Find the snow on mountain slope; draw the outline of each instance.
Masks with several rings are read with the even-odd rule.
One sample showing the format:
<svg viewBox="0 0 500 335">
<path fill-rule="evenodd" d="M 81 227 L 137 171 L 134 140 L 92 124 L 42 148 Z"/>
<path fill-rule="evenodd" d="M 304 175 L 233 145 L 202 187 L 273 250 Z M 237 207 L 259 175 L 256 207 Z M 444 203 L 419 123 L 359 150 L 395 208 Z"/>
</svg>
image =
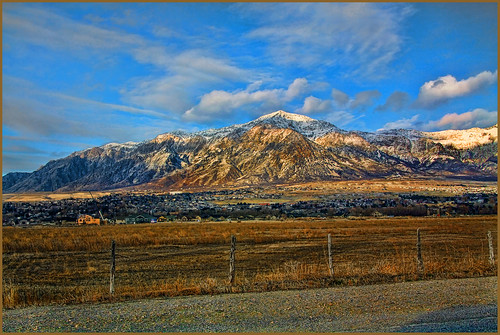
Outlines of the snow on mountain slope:
<svg viewBox="0 0 500 335">
<path fill-rule="evenodd" d="M 255 120 L 242 124 L 216 129 L 211 129 L 194 133 L 190 136 L 202 136 L 209 139 L 216 138 L 220 138 L 230 136 L 240 136 L 254 127 L 265 124 L 269 124 L 277 128 L 291 129 L 311 139 L 315 139 L 331 132 L 346 132 L 327 122 L 313 119 L 303 115 L 285 112 L 281 110 L 260 117 Z"/>
<path fill-rule="evenodd" d="M 261 121 L 270 119 L 274 118 L 278 118 L 299 122 L 309 122 L 316 121 L 316 120 L 304 115 L 291 113 L 286 112 L 282 110 L 280 110 L 275 112 L 264 115 L 255 120 L 257 121 Z"/>
<path fill-rule="evenodd" d="M 139 142 L 135 142 L 129 141 L 130 142 L 120 143 L 114 143 L 116 142 L 106 144 L 102 146 L 101 147 L 101 148 L 106 149 L 132 149 L 138 146 Z"/>
<path fill-rule="evenodd" d="M 391 142 L 404 140 L 412 142 L 418 141 L 422 139 L 427 139 L 434 143 L 438 143 L 444 146 L 451 146 L 457 149 L 468 149 L 491 143 L 498 142 L 498 130 L 497 125 L 487 128 L 474 128 L 463 130 L 449 130 L 433 132 L 426 132 L 409 129 L 395 129 L 380 131 L 373 133 L 357 131 L 355 132 L 369 142 L 378 145 L 391 145 Z"/>
<path fill-rule="evenodd" d="M 458 149 L 468 149 L 482 145 L 498 141 L 498 128 L 497 125 L 486 129 L 480 128 L 474 128 L 463 130 L 450 130 L 435 132 L 423 132 L 422 134 L 429 139 L 436 143 L 439 143 L 445 146 L 447 145 L 451 145 Z"/>
</svg>

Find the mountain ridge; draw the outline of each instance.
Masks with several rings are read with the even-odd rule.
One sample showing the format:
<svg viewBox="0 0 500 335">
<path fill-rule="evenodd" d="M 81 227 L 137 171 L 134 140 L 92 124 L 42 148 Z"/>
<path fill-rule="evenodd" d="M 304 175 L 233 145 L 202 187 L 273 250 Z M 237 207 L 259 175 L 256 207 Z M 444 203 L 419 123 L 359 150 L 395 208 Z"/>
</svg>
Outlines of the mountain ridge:
<svg viewBox="0 0 500 335">
<path fill-rule="evenodd" d="M 2 177 L 4 193 L 47 191 L 98 190 L 136 186 L 168 188 L 198 186 L 244 185 L 331 180 L 413 176 L 434 177 L 464 176 L 470 178 L 497 178 L 498 127 L 426 132 L 404 129 L 389 130 L 373 133 L 357 131 L 345 131 L 326 121 L 316 120 L 306 116 L 282 111 L 276 111 L 246 123 L 192 133 L 172 132 L 161 134 L 152 139 L 141 142 L 111 143 L 73 153 L 67 157 L 51 161 L 33 173 L 10 173 Z"/>
</svg>

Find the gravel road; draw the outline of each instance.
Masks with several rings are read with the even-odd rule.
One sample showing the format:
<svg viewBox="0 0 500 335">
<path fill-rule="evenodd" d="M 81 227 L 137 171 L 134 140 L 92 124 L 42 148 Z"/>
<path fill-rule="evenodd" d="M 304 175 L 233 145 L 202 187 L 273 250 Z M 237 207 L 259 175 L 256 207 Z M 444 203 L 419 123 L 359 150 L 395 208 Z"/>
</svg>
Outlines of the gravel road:
<svg viewBox="0 0 500 335">
<path fill-rule="evenodd" d="M 10 332 L 366 332 L 497 332 L 497 277 L 424 281 L 349 287 L 289 291 L 166 298 L 105 304 L 37 307 L 3 311 L 3 332 Z"/>
</svg>

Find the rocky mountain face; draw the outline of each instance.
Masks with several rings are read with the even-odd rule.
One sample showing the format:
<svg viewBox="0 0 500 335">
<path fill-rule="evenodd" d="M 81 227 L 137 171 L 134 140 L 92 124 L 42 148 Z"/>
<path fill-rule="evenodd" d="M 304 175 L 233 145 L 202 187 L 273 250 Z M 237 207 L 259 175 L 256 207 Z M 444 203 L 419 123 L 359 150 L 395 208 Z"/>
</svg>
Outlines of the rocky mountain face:
<svg viewBox="0 0 500 335">
<path fill-rule="evenodd" d="M 14 185 L 18 183 L 29 176 L 30 174 L 31 173 L 21 172 L 13 172 L 3 176 L 2 181 L 2 185 L 3 189 L 8 189 Z"/>
<path fill-rule="evenodd" d="M 138 185 L 164 188 L 173 187 L 236 185 L 255 185 L 267 183 L 289 183 L 311 181 L 410 176 L 446 177 L 459 176 L 474 179 L 497 179 L 497 126 L 485 129 L 478 128 L 439 132 L 423 132 L 402 129 L 373 133 L 344 131 L 325 121 L 318 121 L 305 116 L 278 111 L 244 124 L 190 134 L 179 132 L 161 134 L 154 139 L 139 143 L 110 144 L 76 152 L 65 158 L 51 161 L 33 173 L 10 173 L 2 178 L 4 193 L 36 191 L 63 191 L 109 189 Z"/>
</svg>

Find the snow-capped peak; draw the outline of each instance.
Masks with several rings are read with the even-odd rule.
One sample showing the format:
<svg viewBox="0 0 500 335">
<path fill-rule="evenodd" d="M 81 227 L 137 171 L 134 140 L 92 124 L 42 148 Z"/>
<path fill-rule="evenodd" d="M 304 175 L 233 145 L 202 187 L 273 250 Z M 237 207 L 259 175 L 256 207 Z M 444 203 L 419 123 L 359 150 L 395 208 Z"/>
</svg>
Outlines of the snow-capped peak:
<svg viewBox="0 0 500 335">
<path fill-rule="evenodd" d="M 70 155 L 79 155 L 86 152 L 99 148 L 105 150 L 115 150 L 126 149 L 126 150 L 135 148 L 142 143 L 138 142 L 135 142 L 129 141 L 124 143 L 119 143 L 113 142 L 109 143 L 96 147 L 87 148 L 73 153 Z"/>
<path fill-rule="evenodd" d="M 130 142 L 120 143 L 116 143 L 114 142 L 106 144 L 101 146 L 101 148 L 106 149 L 121 149 L 119 148 L 130 149 L 135 147 L 140 143 L 136 142 L 128 141 Z"/>
<path fill-rule="evenodd" d="M 265 115 L 247 124 L 252 126 L 262 124 L 270 124 L 279 128 L 286 128 L 291 129 L 313 140 L 326 134 L 332 132 L 345 132 L 328 122 L 313 119 L 304 115 L 290 113 L 280 110 L 279 111 Z"/>
<path fill-rule="evenodd" d="M 162 142 L 173 136 L 187 139 L 198 136 L 203 137 L 208 140 L 221 138 L 229 136 L 234 136 L 239 137 L 249 130 L 256 126 L 267 124 L 277 128 L 286 129 L 291 129 L 313 140 L 332 132 L 345 133 L 346 131 L 339 129 L 334 125 L 326 121 L 314 119 L 304 115 L 286 112 L 282 110 L 264 115 L 256 119 L 243 124 L 238 124 L 220 128 L 213 128 L 192 133 L 180 132 L 171 132 L 162 134 L 156 137 L 153 141 L 158 142 Z"/>
<path fill-rule="evenodd" d="M 193 136 L 202 136 L 208 139 L 225 137 L 227 136 L 234 135 L 239 136 L 257 125 L 269 124 L 277 128 L 290 129 L 294 130 L 311 139 L 315 139 L 324 135 L 330 132 L 345 132 L 328 122 L 317 120 L 311 118 L 303 115 L 286 112 L 281 110 L 264 115 L 252 121 L 243 124 L 239 124 L 217 129 L 210 129 L 190 134 Z"/>
<path fill-rule="evenodd" d="M 264 115 L 255 120 L 256 121 L 261 121 L 277 117 L 283 118 L 291 121 L 300 122 L 306 122 L 317 121 L 307 116 L 299 114 L 289 113 L 282 110 L 278 111 Z"/>
</svg>

